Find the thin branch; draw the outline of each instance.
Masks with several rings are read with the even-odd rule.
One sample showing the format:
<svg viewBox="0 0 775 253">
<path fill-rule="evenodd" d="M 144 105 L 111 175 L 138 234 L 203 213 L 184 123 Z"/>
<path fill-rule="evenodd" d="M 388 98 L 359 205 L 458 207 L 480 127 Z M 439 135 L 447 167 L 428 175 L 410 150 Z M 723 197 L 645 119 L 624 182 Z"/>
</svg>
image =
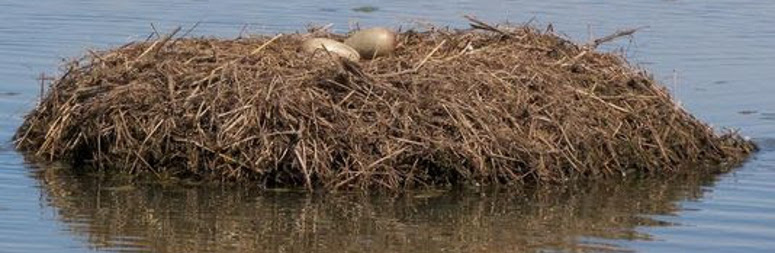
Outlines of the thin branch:
<svg viewBox="0 0 775 253">
<path fill-rule="evenodd" d="M 470 21 L 472 23 L 470 24 L 469 24 L 472 28 L 486 30 L 495 32 L 501 34 L 506 37 L 511 37 L 511 34 L 498 28 L 481 21 L 470 15 L 464 15 L 463 17 Z"/>
<path fill-rule="evenodd" d="M 612 34 L 594 40 L 590 43 L 584 46 L 591 49 L 597 48 L 599 45 L 612 41 L 621 37 L 630 36 L 632 35 L 639 30 L 646 28 L 648 28 L 648 26 L 644 26 L 632 29 L 620 30 Z"/>
</svg>

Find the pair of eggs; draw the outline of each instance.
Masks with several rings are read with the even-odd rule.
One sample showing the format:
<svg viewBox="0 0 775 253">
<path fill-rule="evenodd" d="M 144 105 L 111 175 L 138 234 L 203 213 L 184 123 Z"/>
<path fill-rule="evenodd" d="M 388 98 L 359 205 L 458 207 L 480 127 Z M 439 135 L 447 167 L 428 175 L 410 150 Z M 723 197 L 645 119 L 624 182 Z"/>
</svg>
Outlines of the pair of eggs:
<svg viewBox="0 0 775 253">
<path fill-rule="evenodd" d="M 390 54 L 394 51 L 397 41 L 396 34 L 389 29 L 378 27 L 357 31 L 342 43 L 335 40 L 324 38 L 315 38 L 305 41 L 302 46 L 304 51 L 310 53 L 320 52 L 324 50 L 336 55 L 353 61 L 357 61 L 362 58 L 367 59 L 371 59 Z"/>
</svg>

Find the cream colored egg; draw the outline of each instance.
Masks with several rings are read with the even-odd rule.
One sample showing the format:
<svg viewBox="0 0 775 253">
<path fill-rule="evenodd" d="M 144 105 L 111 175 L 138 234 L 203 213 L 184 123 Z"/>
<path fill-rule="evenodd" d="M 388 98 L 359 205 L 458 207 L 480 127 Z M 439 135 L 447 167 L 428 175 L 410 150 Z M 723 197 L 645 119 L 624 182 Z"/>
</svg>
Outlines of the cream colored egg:
<svg viewBox="0 0 775 253">
<path fill-rule="evenodd" d="M 302 45 L 303 51 L 309 53 L 314 54 L 325 53 L 326 49 L 329 52 L 341 57 L 346 58 L 352 61 L 357 61 L 361 58 L 358 52 L 349 46 L 345 44 L 331 39 L 323 38 L 313 38 L 305 41 Z"/>
<path fill-rule="evenodd" d="M 394 51 L 397 44 L 397 38 L 396 33 L 389 29 L 380 27 L 375 27 L 358 31 L 351 35 L 344 43 L 356 50 L 363 58 L 370 59 L 391 54 Z"/>
</svg>

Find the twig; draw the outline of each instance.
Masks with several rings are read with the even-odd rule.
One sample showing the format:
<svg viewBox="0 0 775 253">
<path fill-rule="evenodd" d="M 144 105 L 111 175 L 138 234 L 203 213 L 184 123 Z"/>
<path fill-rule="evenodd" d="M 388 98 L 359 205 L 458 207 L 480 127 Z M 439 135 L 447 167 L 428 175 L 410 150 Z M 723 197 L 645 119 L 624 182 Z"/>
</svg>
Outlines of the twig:
<svg viewBox="0 0 775 253">
<path fill-rule="evenodd" d="M 153 34 L 151 35 L 155 35 L 157 38 L 161 38 L 161 36 L 157 29 L 153 23 L 150 23 L 150 25 L 153 31 Z"/>
<path fill-rule="evenodd" d="M 397 72 L 380 75 L 377 76 L 381 77 L 387 77 L 400 75 L 404 74 L 413 73 L 418 71 L 446 42 L 446 40 L 444 40 L 438 44 L 429 54 L 427 54 L 421 62 L 411 69 Z"/>
<path fill-rule="evenodd" d="M 444 40 L 436 46 L 418 65 L 414 67 L 415 71 L 420 69 L 432 56 L 434 54 L 446 43 L 446 40 Z"/>
<path fill-rule="evenodd" d="M 537 16 L 532 16 L 529 20 L 523 23 L 522 26 L 526 27 L 530 26 L 533 22 L 535 22 L 537 18 L 535 17 Z"/>
<path fill-rule="evenodd" d="M 278 34 L 274 37 L 268 41 L 263 44 L 259 47 L 250 53 L 250 55 L 254 55 L 259 53 L 260 52 L 270 44 L 282 36 L 283 36 L 282 32 L 281 34 Z"/>
<path fill-rule="evenodd" d="M 472 23 L 470 24 L 469 24 L 472 28 L 479 29 L 487 30 L 502 34 L 503 36 L 508 37 L 512 37 L 510 36 L 512 35 L 507 32 L 497 28 L 477 19 L 474 17 L 470 15 L 464 15 L 463 17 L 470 21 Z"/>
<path fill-rule="evenodd" d="M 145 56 L 147 54 L 151 52 L 157 52 L 176 34 L 182 29 L 179 25 L 177 28 L 172 31 L 169 35 L 165 36 L 162 40 L 158 40 L 156 41 L 147 49 L 140 55 L 135 59 L 138 60 Z"/>
<path fill-rule="evenodd" d="M 606 43 L 614 40 L 621 37 L 630 36 L 639 30 L 646 28 L 648 28 L 648 26 L 644 26 L 632 29 L 620 30 L 612 34 L 594 40 L 585 46 L 587 48 L 593 49 L 604 43 Z"/>
<path fill-rule="evenodd" d="M 326 31 L 330 29 L 334 25 L 333 23 L 329 23 L 329 24 L 322 26 L 311 26 L 307 29 L 309 33 L 316 33 L 322 31 Z"/>
<path fill-rule="evenodd" d="M 379 164 L 383 162 L 399 155 L 409 149 L 405 147 L 404 147 L 381 158 L 375 161 L 368 165 L 366 169 L 368 170 L 373 168 Z"/>
<path fill-rule="evenodd" d="M 45 74 L 44 73 L 40 73 L 39 77 L 40 83 L 40 89 L 39 94 L 38 105 L 42 104 L 44 99 L 45 91 L 45 81 L 49 80 L 53 80 L 54 79 L 47 78 Z"/>
<path fill-rule="evenodd" d="M 183 34 L 178 38 L 183 38 L 189 35 L 194 29 L 198 27 L 201 22 L 202 21 L 197 21 L 196 23 Z"/>
<path fill-rule="evenodd" d="M 249 25 L 249 24 L 245 23 L 247 24 L 244 24 L 240 30 L 239 34 L 238 35 L 237 39 L 242 39 L 243 37 L 243 35 L 246 31 Z"/>
<path fill-rule="evenodd" d="M 277 34 L 276 36 L 269 40 L 264 43 L 256 49 L 254 50 L 249 54 L 239 58 L 232 60 L 221 65 L 212 70 L 210 76 L 214 75 L 215 72 L 223 69 L 229 65 L 231 64 L 235 64 L 245 59 L 249 56 L 254 55 L 259 53 L 270 44 L 274 41 L 284 35 L 282 34 Z M 208 79 L 211 77 L 208 77 L 204 79 Z"/>
<path fill-rule="evenodd" d="M 599 97 L 595 95 L 578 89 L 574 89 L 574 91 L 580 94 L 585 95 L 600 102 L 613 108 L 619 111 L 626 113 L 633 113 L 629 110 L 611 103 L 606 101 Z"/>
<path fill-rule="evenodd" d="M 160 45 L 156 50 L 157 51 L 161 50 L 167 42 L 171 40 L 182 28 L 183 27 L 178 26 L 169 34 L 162 39 Z"/>
</svg>

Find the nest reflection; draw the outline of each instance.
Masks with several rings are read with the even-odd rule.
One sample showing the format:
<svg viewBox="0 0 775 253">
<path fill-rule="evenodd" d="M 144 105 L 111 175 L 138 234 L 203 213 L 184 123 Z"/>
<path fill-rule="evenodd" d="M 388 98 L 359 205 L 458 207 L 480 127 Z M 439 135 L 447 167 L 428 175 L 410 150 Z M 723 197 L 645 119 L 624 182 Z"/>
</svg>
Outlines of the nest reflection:
<svg viewBox="0 0 775 253">
<path fill-rule="evenodd" d="M 620 181 L 609 183 L 580 184 L 570 187 L 540 187 L 535 189 L 437 192 L 411 192 L 399 197 L 357 194 L 319 195 L 297 192 L 261 192 L 242 187 L 203 186 L 191 187 L 133 184 L 122 181 L 73 174 L 71 169 L 45 169 L 40 176 L 47 202 L 57 210 L 58 217 L 74 236 L 85 239 L 90 247 L 102 250 L 173 252 L 436 252 L 443 250 L 455 252 L 495 252 L 543 249 L 600 250 L 627 250 L 598 241 L 633 240 L 650 240 L 649 235 L 637 232 L 636 227 L 670 225 L 647 217 L 651 215 L 670 214 L 676 211 L 676 201 L 697 198 L 702 194 L 701 186 L 713 183 L 713 177 L 684 176 L 667 179 Z"/>
</svg>

